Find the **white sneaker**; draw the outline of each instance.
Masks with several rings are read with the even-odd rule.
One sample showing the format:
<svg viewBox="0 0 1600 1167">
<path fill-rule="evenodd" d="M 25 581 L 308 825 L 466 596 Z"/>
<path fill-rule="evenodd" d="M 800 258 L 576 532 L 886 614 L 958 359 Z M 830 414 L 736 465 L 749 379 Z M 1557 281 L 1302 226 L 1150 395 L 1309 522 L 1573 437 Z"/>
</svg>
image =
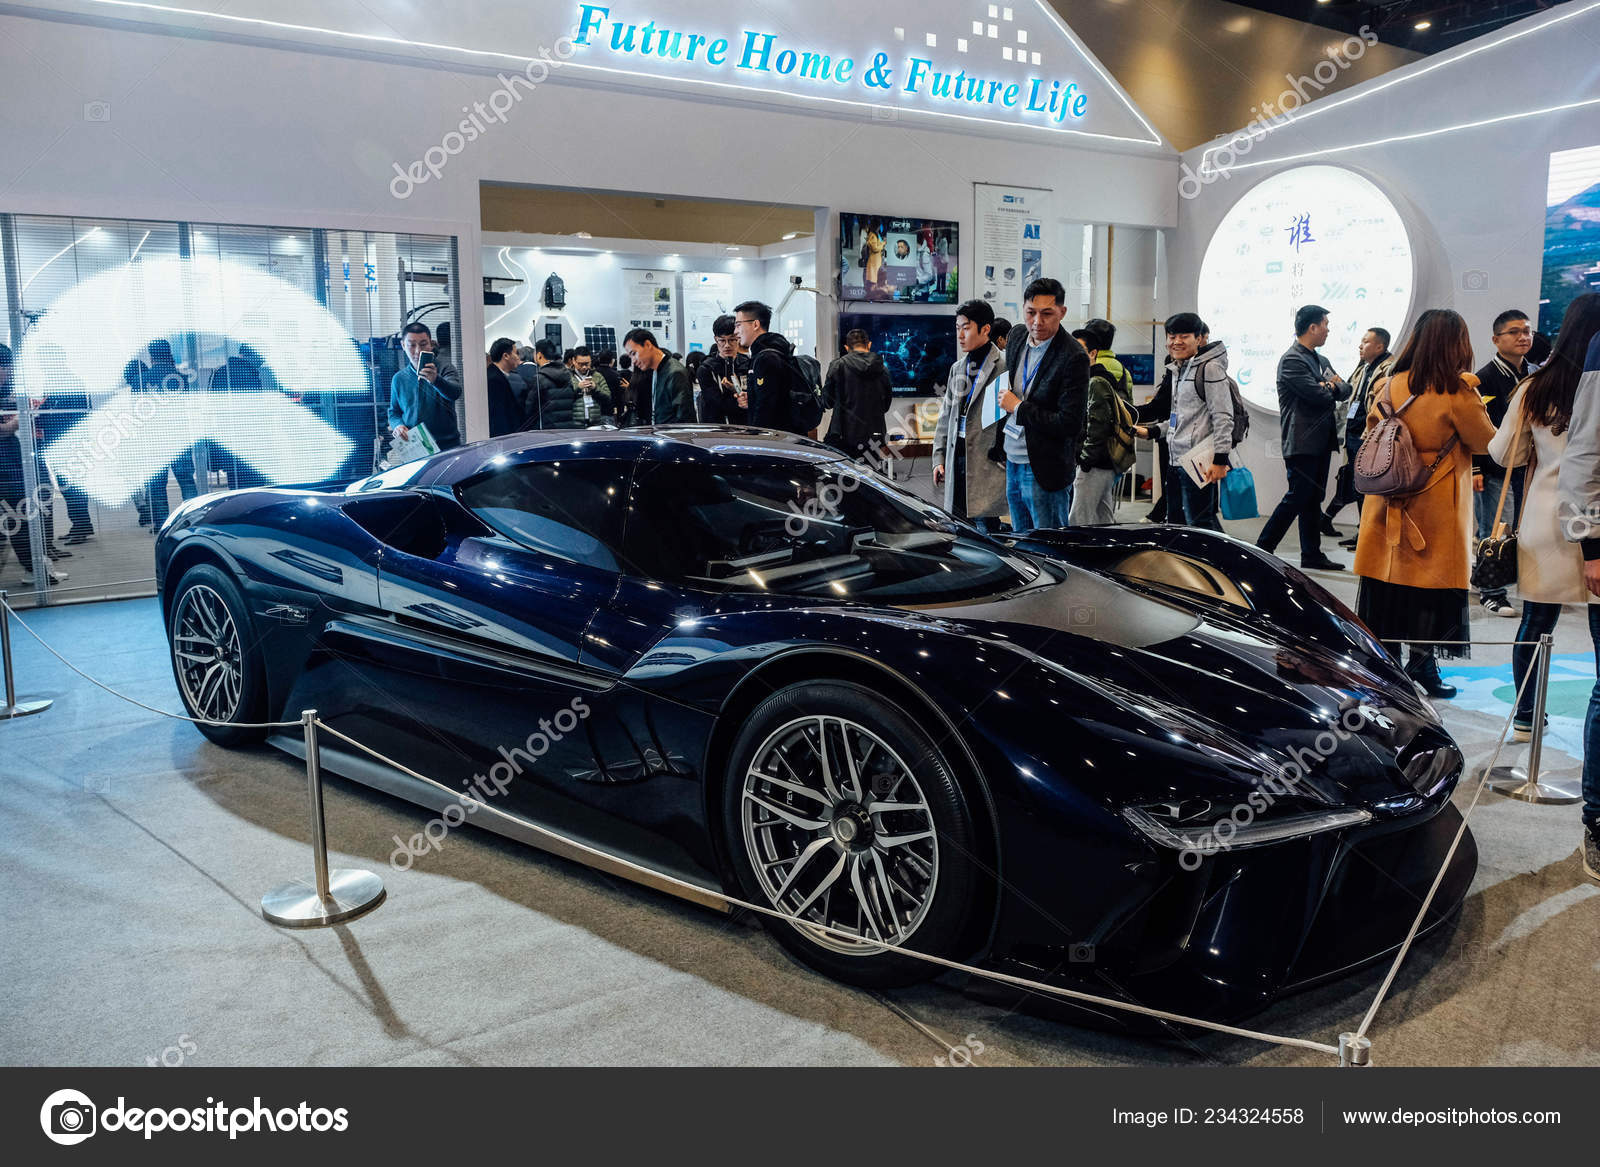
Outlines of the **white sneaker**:
<svg viewBox="0 0 1600 1167">
<path fill-rule="evenodd" d="M 65 582 L 68 577 L 68 572 L 61 570 L 52 569 L 47 572 L 48 582 L 53 585 Z M 33 572 L 24 570 L 22 574 L 22 582 L 27 585 L 35 585 L 35 576 Z"/>
</svg>

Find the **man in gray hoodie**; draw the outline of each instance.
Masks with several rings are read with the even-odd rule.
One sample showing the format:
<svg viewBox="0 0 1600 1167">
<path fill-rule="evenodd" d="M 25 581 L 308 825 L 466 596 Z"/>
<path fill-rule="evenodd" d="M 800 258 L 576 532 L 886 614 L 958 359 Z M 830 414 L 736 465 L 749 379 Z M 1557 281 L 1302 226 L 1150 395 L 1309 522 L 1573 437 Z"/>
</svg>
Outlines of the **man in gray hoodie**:
<svg viewBox="0 0 1600 1167">
<path fill-rule="evenodd" d="M 1189 525 L 1220 531 L 1217 484 L 1229 471 L 1234 426 L 1232 393 L 1228 383 L 1228 359 L 1224 343 L 1210 340 L 1208 326 L 1196 313 L 1182 311 L 1165 321 L 1168 357 L 1163 385 L 1171 391 L 1172 411 L 1168 423 L 1137 427 L 1138 436 L 1166 439 L 1174 471 L 1171 477 L 1180 497 L 1169 501 L 1168 521 L 1182 521 Z M 1212 443 L 1212 455 L 1203 484 L 1197 485 L 1183 466 L 1187 455 L 1208 440 Z"/>
</svg>

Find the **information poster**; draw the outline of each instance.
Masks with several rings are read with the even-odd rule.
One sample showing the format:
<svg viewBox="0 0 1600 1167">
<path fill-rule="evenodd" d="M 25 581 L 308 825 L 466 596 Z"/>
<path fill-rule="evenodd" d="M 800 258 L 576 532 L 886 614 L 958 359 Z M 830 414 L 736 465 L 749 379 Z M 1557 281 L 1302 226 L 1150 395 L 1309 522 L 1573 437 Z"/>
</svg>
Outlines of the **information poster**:
<svg viewBox="0 0 1600 1167">
<path fill-rule="evenodd" d="M 714 347 L 713 325 L 718 316 L 731 313 L 733 304 L 733 275 L 725 272 L 688 272 L 683 277 L 685 352 L 700 351 L 710 352 Z"/>
<path fill-rule="evenodd" d="M 668 269 L 623 269 L 624 286 L 628 328 L 645 328 L 651 330 L 661 348 L 673 348 L 673 293 L 675 273 Z"/>
<path fill-rule="evenodd" d="M 997 315 L 1018 323 L 1022 315 L 1022 292 L 1028 283 L 1042 275 L 1048 249 L 1053 191 L 975 183 L 976 259 L 976 295 L 990 304 Z"/>
</svg>

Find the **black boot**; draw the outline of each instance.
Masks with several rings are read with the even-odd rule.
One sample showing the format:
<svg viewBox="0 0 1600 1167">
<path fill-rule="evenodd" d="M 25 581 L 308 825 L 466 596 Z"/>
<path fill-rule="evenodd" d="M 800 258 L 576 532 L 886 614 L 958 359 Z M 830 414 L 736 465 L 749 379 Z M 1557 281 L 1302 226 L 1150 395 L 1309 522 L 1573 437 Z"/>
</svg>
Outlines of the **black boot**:
<svg viewBox="0 0 1600 1167">
<path fill-rule="evenodd" d="M 1445 684 L 1442 680 L 1434 654 L 1431 650 L 1419 652 L 1413 648 L 1410 660 L 1406 667 L 1406 672 L 1428 696 L 1436 699 L 1445 700 L 1455 697 L 1458 691 L 1456 687 Z"/>
<path fill-rule="evenodd" d="M 1343 534 L 1334 525 L 1332 516 L 1325 512 L 1322 516 L 1320 524 L 1320 532 L 1325 536 L 1338 538 Z"/>
</svg>

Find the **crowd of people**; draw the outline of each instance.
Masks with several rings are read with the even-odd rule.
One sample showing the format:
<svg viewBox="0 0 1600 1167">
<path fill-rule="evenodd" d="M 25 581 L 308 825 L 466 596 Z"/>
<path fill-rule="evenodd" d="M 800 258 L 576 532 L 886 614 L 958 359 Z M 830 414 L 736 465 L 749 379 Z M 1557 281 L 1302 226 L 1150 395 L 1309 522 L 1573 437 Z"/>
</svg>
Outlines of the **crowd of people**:
<svg viewBox="0 0 1600 1167">
<path fill-rule="evenodd" d="M 700 423 L 754 425 L 777 430 L 810 432 L 795 408 L 795 396 L 822 392 L 818 362 L 796 351 L 786 336 L 770 331 L 772 311 L 766 304 L 752 299 L 713 321 L 714 352 L 681 354 L 662 347 L 652 330 L 640 327 L 625 333 L 620 354 L 611 350 L 596 352 L 585 346 L 566 349 L 547 337 L 527 347 L 506 336 L 494 340 L 487 353 L 489 430 L 491 437 L 531 430 Z M 395 437 L 404 438 L 412 427 L 424 422 L 441 450 L 461 443 L 455 410 L 462 391 L 458 370 L 429 360 L 434 351 L 427 326 L 414 322 L 401 336 L 408 363 L 395 374 L 390 390 L 389 427 Z"/>
</svg>

